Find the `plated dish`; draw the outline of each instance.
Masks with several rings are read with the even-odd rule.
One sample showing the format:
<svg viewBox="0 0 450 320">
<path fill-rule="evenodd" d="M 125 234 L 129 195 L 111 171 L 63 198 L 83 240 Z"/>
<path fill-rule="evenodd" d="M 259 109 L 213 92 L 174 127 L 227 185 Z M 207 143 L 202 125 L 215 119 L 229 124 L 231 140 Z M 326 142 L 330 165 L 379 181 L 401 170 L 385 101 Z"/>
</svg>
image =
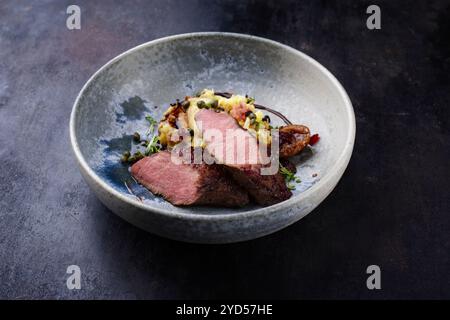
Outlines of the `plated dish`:
<svg viewBox="0 0 450 320">
<path fill-rule="evenodd" d="M 158 39 L 133 48 L 113 59 L 97 71 L 82 88 L 74 104 L 70 121 L 70 137 L 73 150 L 82 175 L 92 190 L 107 208 L 133 225 L 155 234 L 177 240 L 200 243 L 226 243 L 254 239 L 277 231 L 299 220 L 319 205 L 335 187 L 344 172 L 351 157 L 356 130 L 353 108 L 345 91 L 333 75 L 316 61 L 299 51 L 271 40 L 241 34 L 219 33 L 193 33 Z M 171 126 L 179 120 L 176 113 L 186 96 L 197 99 L 193 93 L 206 88 L 215 88 L 215 92 L 204 92 L 205 97 L 213 94 L 219 106 L 226 99 L 245 99 L 246 113 L 231 113 L 234 108 L 215 111 L 215 101 L 204 101 L 206 108 L 196 105 L 200 110 L 194 117 L 195 122 L 202 120 L 202 133 L 209 126 L 219 130 L 214 133 L 220 137 L 221 128 L 234 128 L 242 143 L 255 146 L 255 137 L 250 130 L 262 141 L 270 141 L 270 146 L 279 144 L 279 163 L 290 172 L 287 176 L 280 173 L 282 167 L 269 165 L 268 169 L 276 169 L 277 182 L 266 183 L 267 188 L 254 187 L 267 178 L 250 179 L 235 167 L 243 166 L 260 166 L 257 159 L 244 152 L 230 163 L 226 152 L 220 153 L 228 144 L 210 134 L 195 150 L 203 150 L 201 159 L 218 161 L 207 166 L 201 164 L 188 164 L 202 167 L 199 174 L 198 169 L 166 174 L 160 168 L 168 164 L 169 173 L 174 152 L 166 153 L 171 149 L 186 145 L 178 143 Z M 268 107 L 282 115 L 293 124 L 307 126 L 300 131 L 300 138 L 286 144 L 280 134 L 277 139 L 259 130 L 268 126 L 288 129 L 289 125 L 284 119 L 255 105 Z M 146 171 L 139 170 L 153 155 L 157 158 L 154 163 L 157 180 L 167 184 L 146 184 Z M 142 166 L 135 156 L 138 146 L 145 157 Z M 283 155 L 291 153 L 297 154 L 287 157 L 292 166 L 283 163 Z M 153 119 L 155 140 L 153 134 L 145 135 L 152 125 L 149 116 Z M 314 144 L 311 140 L 315 133 L 320 133 L 320 141 Z M 215 97 L 220 93 L 232 93 L 237 97 Z M 125 151 L 130 151 L 125 164 L 121 161 Z M 265 192 L 265 196 L 258 196 L 258 190 Z M 168 112 L 169 103 L 175 103 Z"/>
<path fill-rule="evenodd" d="M 308 126 L 292 124 L 284 115 L 273 109 L 255 103 L 255 99 L 249 96 L 205 89 L 193 96 L 187 96 L 170 104 L 159 123 L 149 114 L 145 118 L 148 122 L 148 128 L 145 133 L 134 131 L 132 149 L 124 152 L 121 158 L 122 164 L 130 166 L 130 174 L 139 183 L 156 195 L 160 195 L 175 206 L 205 205 L 231 207 L 242 207 L 252 202 L 258 205 L 267 206 L 289 199 L 296 184 L 302 181 L 295 175 L 296 167 L 288 159 L 297 155 L 304 149 L 317 143 L 320 135 L 314 134 L 312 138 Z M 286 124 L 282 126 L 271 126 L 271 117 L 262 110 L 282 119 Z"/>
</svg>

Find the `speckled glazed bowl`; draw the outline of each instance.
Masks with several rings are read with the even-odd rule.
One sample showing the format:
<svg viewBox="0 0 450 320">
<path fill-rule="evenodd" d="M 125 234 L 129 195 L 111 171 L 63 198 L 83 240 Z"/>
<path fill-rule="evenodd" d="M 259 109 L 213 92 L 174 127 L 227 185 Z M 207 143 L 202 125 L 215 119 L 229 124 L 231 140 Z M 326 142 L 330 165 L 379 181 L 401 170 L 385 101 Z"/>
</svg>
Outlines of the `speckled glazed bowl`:
<svg viewBox="0 0 450 320">
<path fill-rule="evenodd" d="M 276 42 L 252 36 L 227 33 L 195 33 L 173 36 L 145 43 L 120 55 L 109 62 L 93 75 L 79 93 L 73 108 L 70 124 L 71 143 L 84 178 L 101 201 L 116 214 L 133 224 L 155 234 L 183 241 L 203 243 L 229 243 L 257 238 L 277 231 L 299 220 L 318 206 L 333 189 L 344 172 L 351 156 L 355 137 L 355 122 L 353 108 L 345 91 L 335 77 L 316 61 L 301 52 Z M 289 200 L 269 207 L 249 206 L 239 209 L 204 207 L 176 207 L 151 193 L 134 182 L 125 166 L 121 165 L 119 159 L 122 152 L 130 148 L 132 134 L 136 131 L 145 131 L 147 124 L 144 118 L 148 113 L 158 120 L 170 102 L 204 88 L 209 88 L 253 96 L 258 103 L 269 106 L 282 112 L 294 123 L 307 125 L 313 133 L 320 133 L 321 141 L 295 159 L 301 181 Z M 144 200 L 140 201 L 128 188 Z"/>
</svg>

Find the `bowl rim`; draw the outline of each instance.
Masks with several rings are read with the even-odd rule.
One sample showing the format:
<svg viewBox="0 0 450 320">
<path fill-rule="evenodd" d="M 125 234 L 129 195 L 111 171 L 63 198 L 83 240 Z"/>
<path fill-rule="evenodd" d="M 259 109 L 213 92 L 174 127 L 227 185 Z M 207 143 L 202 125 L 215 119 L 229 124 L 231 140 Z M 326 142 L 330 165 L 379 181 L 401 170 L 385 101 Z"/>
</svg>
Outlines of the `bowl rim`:
<svg viewBox="0 0 450 320">
<path fill-rule="evenodd" d="M 291 207 L 294 204 L 305 199 L 321 189 L 326 189 L 326 187 L 335 177 L 334 173 L 341 172 L 337 177 L 336 184 L 343 174 L 349 162 L 353 149 L 356 133 L 356 124 L 354 110 L 350 99 L 344 88 L 332 73 L 317 61 L 299 50 L 273 40 L 247 34 L 224 32 L 195 32 L 168 36 L 143 43 L 128 50 L 118 55 L 110 60 L 95 72 L 87 81 L 79 92 L 73 105 L 70 117 L 70 140 L 73 151 L 82 170 L 100 186 L 111 195 L 130 205 L 149 212 L 159 214 L 171 218 L 179 218 L 187 220 L 197 221 L 204 220 L 213 221 L 236 220 L 251 217 L 256 217 Z M 326 76 L 337 89 L 344 102 L 346 114 L 345 115 L 349 124 L 346 141 L 343 149 L 335 162 L 331 167 L 326 175 L 324 176 L 311 187 L 297 196 L 276 204 L 266 207 L 232 213 L 230 212 L 215 214 L 194 213 L 178 212 L 154 207 L 122 194 L 111 186 L 96 174 L 94 170 L 89 166 L 80 149 L 77 140 L 77 132 L 75 126 L 75 120 L 78 113 L 78 105 L 86 90 L 99 75 L 118 60 L 143 48 L 175 40 L 186 39 L 195 37 L 197 38 L 218 37 L 216 36 L 238 38 L 242 40 L 255 40 L 287 51 L 300 57 L 310 63 Z"/>
</svg>

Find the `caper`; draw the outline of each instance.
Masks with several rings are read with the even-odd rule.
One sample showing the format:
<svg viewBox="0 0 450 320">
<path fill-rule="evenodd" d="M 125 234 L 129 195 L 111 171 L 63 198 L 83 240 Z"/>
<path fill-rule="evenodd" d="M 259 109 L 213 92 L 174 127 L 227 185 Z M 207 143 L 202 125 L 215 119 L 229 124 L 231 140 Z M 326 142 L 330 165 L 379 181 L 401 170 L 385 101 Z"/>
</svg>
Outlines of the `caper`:
<svg viewBox="0 0 450 320">
<path fill-rule="evenodd" d="M 202 109 L 203 108 L 207 108 L 207 107 L 206 103 L 202 100 L 198 101 L 197 104 L 198 108 Z"/>
<path fill-rule="evenodd" d="M 256 115 L 251 111 L 247 111 L 245 114 L 246 117 L 249 118 L 250 122 L 250 124 L 254 124 L 256 120 Z"/>
<path fill-rule="evenodd" d="M 138 151 L 134 153 L 133 156 L 138 160 L 142 159 L 144 156 L 141 152 L 142 151 Z"/>
<path fill-rule="evenodd" d="M 133 139 L 135 142 L 139 142 L 140 140 L 140 134 L 137 132 L 136 131 L 133 135 Z"/>
<path fill-rule="evenodd" d="M 214 99 L 211 103 L 211 107 L 215 109 L 218 107 L 218 100 Z"/>
<path fill-rule="evenodd" d="M 256 117 L 256 115 L 251 111 L 247 111 L 245 114 L 245 116 L 251 119 L 255 119 Z"/>
<path fill-rule="evenodd" d="M 184 100 L 181 104 L 182 108 L 185 110 L 187 110 L 188 109 L 190 105 L 190 101 L 186 100 Z"/>
<path fill-rule="evenodd" d="M 129 151 L 125 151 L 122 156 L 121 158 L 121 162 L 124 163 L 128 162 L 129 161 L 130 153 Z"/>
<path fill-rule="evenodd" d="M 188 128 L 189 133 L 192 138 L 194 135 L 194 130 L 192 128 Z"/>
<path fill-rule="evenodd" d="M 128 163 L 133 163 L 145 157 L 144 156 L 140 151 L 138 151 L 133 154 L 133 155 L 128 158 Z"/>
<path fill-rule="evenodd" d="M 267 122 L 268 123 L 272 122 L 271 121 L 270 117 L 267 115 L 265 115 L 262 120 L 263 121 Z"/>
</svg>

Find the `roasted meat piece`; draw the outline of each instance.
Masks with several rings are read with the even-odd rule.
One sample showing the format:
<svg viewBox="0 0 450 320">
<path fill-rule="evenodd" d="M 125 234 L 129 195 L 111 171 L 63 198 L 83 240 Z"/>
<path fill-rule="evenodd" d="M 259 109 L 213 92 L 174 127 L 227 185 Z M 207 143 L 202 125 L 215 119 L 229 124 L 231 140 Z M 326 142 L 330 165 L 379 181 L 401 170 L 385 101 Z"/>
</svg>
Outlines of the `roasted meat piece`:
<svg viewBox="0 0 450 320">
<path fill-rule="evenodd" d="M 195 164 L 177 164 L 171 160 L 171 154 L 167 151 L 163 151 L 142 159 L 134 164 L 131 168 L 131 173 L 134 178 L 153 193 L 162 196 L 174 205 L 182 206 L 197 205 L 205 205 L 231 207 L 240 207 L 248 204 L 249 200 L 248 194 L 228 176 L 222 167 L 217 165 Z"/>
</svg>

